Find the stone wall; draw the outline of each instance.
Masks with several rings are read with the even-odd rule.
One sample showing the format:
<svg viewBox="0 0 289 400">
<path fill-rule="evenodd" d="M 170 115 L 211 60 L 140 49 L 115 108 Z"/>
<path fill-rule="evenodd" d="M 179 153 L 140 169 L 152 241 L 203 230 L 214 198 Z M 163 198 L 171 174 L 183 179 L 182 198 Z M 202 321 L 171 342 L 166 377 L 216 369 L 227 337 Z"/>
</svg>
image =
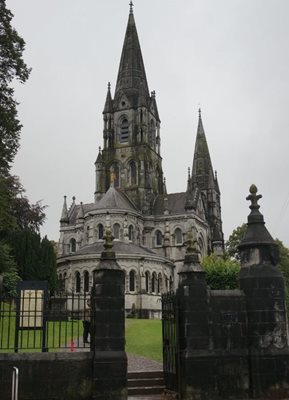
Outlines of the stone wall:
<svg viewBox="0 0 289 400">
<path fill-rule="evenodd" d="M 1 400 L 11 400 L 12 372 L 14 366 L 19 369 L 19 399 L 24 400 L 85 400 L 91 399 L 92 393 L 98 389 L 93 386 L 93 352 L 88 352 L 60 353 L 30 353 L 8 354 L 0 354 L 0 386 Z"/>
</svg>

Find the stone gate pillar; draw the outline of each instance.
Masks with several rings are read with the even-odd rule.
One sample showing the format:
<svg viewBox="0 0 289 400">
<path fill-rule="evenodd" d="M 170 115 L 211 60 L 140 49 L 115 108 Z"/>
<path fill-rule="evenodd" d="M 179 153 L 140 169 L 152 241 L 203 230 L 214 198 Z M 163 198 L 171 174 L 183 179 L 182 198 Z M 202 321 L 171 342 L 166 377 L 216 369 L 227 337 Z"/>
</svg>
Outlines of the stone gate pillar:
<svg viewBox="0 0 289 400">
<path fill-rule="evenodd" d="M 179 272 L 179 284 L 177 292 L 179 307 L 179 340 L 180 362 L 180 374 L 179 378 L 180 382 L 181 399 L 186 400 L 200 398 L 200 393 L 206 392 L 210 379 L 209 372 L 210 366 L 203 357 L 204 352 L 206 353 L 210 346 L 210 339 L 208 317 L 209 310 L 207 285 L 205 279 L 205 275 L 200 265 L 198 253 L 195 246 L 195 241 L 189 236 L 188 246 L 183 265 Z"/>
<path fill-rule="evenodd" d="M 121 269 L 116 260 L 115 254 L 112 249 L 113 245 L 113 238 L 110 229 L 107 229 L 105 239 L 105 251 L 102 252 L 100 262 L 94 274 L 94 280 L 91 299 L 92 320 L 91 323 L 91 350 L 94 351 L 94 364 L 93 379 L 94 383 L 93 392 L 94 390 L 93 399 L 102 400 L 123 400 L 127 399 L 127 359 L 125 351 L 125 331 L 124 296 L 125 280 L 124 273 Z"/>
<path fill-rule="evenodd" d="M 277 266 L 279 257 L 277 245 L 266 228 L 263 216 L 259 211 L 258 201 L 262 196 L 257 194 L 257 187 L 253 184 L 250 188 L 250 194 L 246 199 L 251 201 L 251 212 L 248 218 L 247 229 L 239 248 L 241 255 L 240 288 L 245 292 L 248 321 L 249 366 L 251 387 L 251 396 L 259 398 L 270 398 L 275 399 L 288 398 L 289 392 L 288 386 L 289 382 L 288 362 L 289 358 L 288 349 L 288 338 L 285 302 L 284 281 L 281 273 Z"/>
</svg>

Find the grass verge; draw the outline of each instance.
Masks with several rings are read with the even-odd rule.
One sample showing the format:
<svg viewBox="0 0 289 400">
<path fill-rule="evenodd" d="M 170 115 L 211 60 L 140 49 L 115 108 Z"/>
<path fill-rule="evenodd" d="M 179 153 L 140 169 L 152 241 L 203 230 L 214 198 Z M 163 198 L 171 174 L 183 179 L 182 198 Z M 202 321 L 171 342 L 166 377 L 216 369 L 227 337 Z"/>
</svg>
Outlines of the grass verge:
<svg viewBox="0 0 289 400">
<path fill-rule="evenodd" d="M 162 361 L 162 331 L 161 320 L 135 319 L 126 319 L 126 352 L 131 354 L 136 355 L 142 356 L 156 361 Z"/>
</svg>

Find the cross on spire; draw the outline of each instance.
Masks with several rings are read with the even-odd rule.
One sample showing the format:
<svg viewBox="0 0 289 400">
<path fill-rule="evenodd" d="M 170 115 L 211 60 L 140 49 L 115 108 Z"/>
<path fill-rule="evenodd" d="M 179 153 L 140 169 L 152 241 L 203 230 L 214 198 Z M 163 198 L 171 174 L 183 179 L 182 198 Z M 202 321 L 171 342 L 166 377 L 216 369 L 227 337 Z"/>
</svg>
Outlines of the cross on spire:
<svg viewBox="0 0 289 400">
<path fill-rule="evenodd" d="M 130 14 L 133 14 L 133 8 L 134 4 L 133 4 L 132 0 L 131 0 L 129 4 L 130 6 Z"/>
</svg>

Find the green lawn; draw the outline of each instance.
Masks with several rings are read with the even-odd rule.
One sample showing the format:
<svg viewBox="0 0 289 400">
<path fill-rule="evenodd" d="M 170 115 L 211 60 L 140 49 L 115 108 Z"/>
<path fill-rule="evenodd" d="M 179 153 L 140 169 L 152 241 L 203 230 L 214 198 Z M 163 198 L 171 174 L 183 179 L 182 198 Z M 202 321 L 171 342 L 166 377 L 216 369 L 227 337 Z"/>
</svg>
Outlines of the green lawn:
<svg viewBox="0 0 289 400">
<path fill-rule="evenodd" d="M 126 319 L 126 352 L 131 354 L 143 356 L 147 358 L 152 359 L 158 361 L 162 361 L 162 331 L 161 320 L 133 319 Z"/>
</svg>

